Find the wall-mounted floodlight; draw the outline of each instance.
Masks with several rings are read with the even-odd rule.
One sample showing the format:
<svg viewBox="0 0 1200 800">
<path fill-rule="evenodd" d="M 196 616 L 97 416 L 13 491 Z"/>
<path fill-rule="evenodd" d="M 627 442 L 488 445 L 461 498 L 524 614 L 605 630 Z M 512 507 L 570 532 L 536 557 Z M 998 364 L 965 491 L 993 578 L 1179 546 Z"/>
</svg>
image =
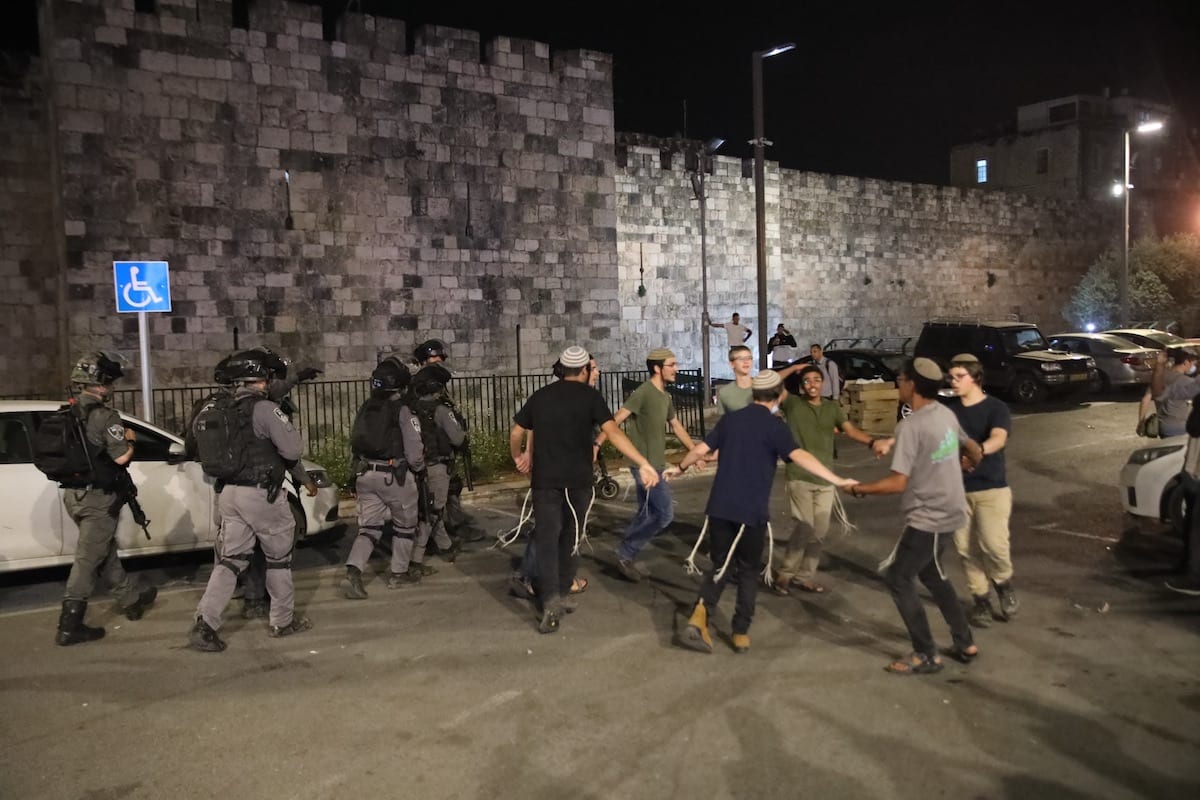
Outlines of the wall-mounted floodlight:
<svg viewBox="0 0 1200 800">
<path fill-rule="evenodd" d="M 1164 127 L 1164 123 L 1161 121 L 1148 121 L 1138 125 L 1136 129 L 1136 133 L 1149 133 L 1159 131 Z"/>
<path fill-rule="evenodd" d="M 779 45 L 764 51 L 761 56 L 763 58 L 767 58 L 785 53 L 795 49 L 796 47 L 795 43 L 784 43 L 786 44 Z"/>
<path fill-rule="evenodd" d="M 724 144 L 725 139 L 717 137 L 709 139 L 705 146 L 705 152 L 708 156 L 714 153 Z"/>
</svg>

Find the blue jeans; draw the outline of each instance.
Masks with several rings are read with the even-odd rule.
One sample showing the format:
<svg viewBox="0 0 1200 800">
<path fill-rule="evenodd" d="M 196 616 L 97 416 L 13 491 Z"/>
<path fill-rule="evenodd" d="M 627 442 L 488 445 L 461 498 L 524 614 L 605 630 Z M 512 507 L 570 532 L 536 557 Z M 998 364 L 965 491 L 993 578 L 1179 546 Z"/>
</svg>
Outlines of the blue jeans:
<svg viewBox="0 0 1200 800">
<path fill-rule="evenodd" d="M 667 481 L 662 479 L 662 472 L 659 473 L 660 482 L 650 490 L 645 487 L 636 468 L 631 469 L 637 488 L 638 509 L 617 550 L 618 556 L 623 559 L 632 561 L 652 538 L 665 529 L 673 520 L 672 496 Z"/>
</svg>

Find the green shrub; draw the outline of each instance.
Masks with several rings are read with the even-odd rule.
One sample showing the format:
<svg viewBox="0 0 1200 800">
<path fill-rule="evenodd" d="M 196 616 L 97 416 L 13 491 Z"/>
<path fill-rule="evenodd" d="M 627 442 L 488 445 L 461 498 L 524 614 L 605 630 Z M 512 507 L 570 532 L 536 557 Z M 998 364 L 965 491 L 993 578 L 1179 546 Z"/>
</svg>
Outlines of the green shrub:
<svg viewBox="0 0 1200 800">
<path fill-rule="evenodd" d="M 510 456 L 508 432 L 478 431 L 471 434 L 472 474 L 473 479 L 478 482 L 491 481 L 513 476 L 518 474 Z"/>
<path fill-rule="evenodd" d="M 325 438 L 313 443 L 306 457 L 322 466 L 327 472 L 329 476 L 340 488 L 345 489 L 349 484 L 351 476 L 351 460 L 349 438 L 349 433 L 342 432 Z"/>
</svg>

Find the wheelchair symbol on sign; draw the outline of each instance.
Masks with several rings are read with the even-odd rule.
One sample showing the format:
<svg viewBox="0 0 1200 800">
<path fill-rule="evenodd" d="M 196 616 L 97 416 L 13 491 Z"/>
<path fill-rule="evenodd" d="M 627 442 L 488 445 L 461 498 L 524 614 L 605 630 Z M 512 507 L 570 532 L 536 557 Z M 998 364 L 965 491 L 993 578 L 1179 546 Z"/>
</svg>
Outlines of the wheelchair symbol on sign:
<svg viewBox="0 0 1200 800">
<path fill-rule="evenodd" d="M 140 269 L 134 266 L 129 268 L 129 283 L 124 286 L 122 295 L 125 302 L 131 307 L 140 308 L 153 304 L 159 304 L 163 302 L 149 283 L 139 280 Z M 133 292 L 139 293 L 142 299 L 138 301 L 134 300 L 131 294 Z"/>
</svg>

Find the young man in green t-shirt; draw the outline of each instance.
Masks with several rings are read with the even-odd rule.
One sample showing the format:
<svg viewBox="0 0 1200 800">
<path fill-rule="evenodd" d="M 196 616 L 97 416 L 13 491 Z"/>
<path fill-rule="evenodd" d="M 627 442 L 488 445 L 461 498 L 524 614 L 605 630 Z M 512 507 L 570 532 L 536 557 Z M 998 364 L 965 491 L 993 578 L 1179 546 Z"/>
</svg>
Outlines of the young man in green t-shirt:
<svg viewBox="0 0 1200 800">
<path fill-rule="evenodd" d="M 642 453 L 661 476 L 666 467 L 665 449 L 666 431 L 668 426 L 687 450 L 692 450 L 694 443 L 676 415 L 672 400 L 666 389 L 667 384 L 674 383 L 678 367 L 675 354 L 667 348 L 656 348 L 648 354 L 646 363 L 650 378 L 639 386 L 625 402 L 614 418 L 618 425 L 630 421 L 625 430 L 638 452 Z M 629 581 L 638 582 L 644 576 L 634 563 L 641 550 L 654 536 L 666 529 L 673 519 L 672 496 L 667 482 L 663 480 L 653 487 L 646 488 L 636 468 L 632 474 L 636 483 L 638 509 L 616 551 L 618 569 Z"/>
<path fill-rule="evenodd" d="M 791 513 L 795 524 L 780 566 L 774 577 L 772 591 L 779 595 L 788 595 L 792 586 L 808 592 L 822 593 L 825 588 L 814 581 L 824 540 L 829 529 L 836 488 L 824 480 L 790 462 L 786 467 L 787 487 Z M 848 421 L 843 410 L 837 401 L 823 397 L 824 377 L 818 366 L 809 364 L 802 368 L 798 377 L 802 394 L 787 396 L 779 408 L 800 447 L 815 455 L 825 467 L 832 469 L 835 432 L 839 430 L 849 438 L 874 448 L 875 440 Z"/>
<path fill-rule="evenodd" d="M 725 414 L 748 406 L 752 401 L 752 383 L 753 355 L 749 347 L 742 345 L 730 347 L 729 354 L 730 366 L 734 376 L 734 381 L 721 387 L 717 394 L 717 408 L 719 414 Z"/>
</svg>

